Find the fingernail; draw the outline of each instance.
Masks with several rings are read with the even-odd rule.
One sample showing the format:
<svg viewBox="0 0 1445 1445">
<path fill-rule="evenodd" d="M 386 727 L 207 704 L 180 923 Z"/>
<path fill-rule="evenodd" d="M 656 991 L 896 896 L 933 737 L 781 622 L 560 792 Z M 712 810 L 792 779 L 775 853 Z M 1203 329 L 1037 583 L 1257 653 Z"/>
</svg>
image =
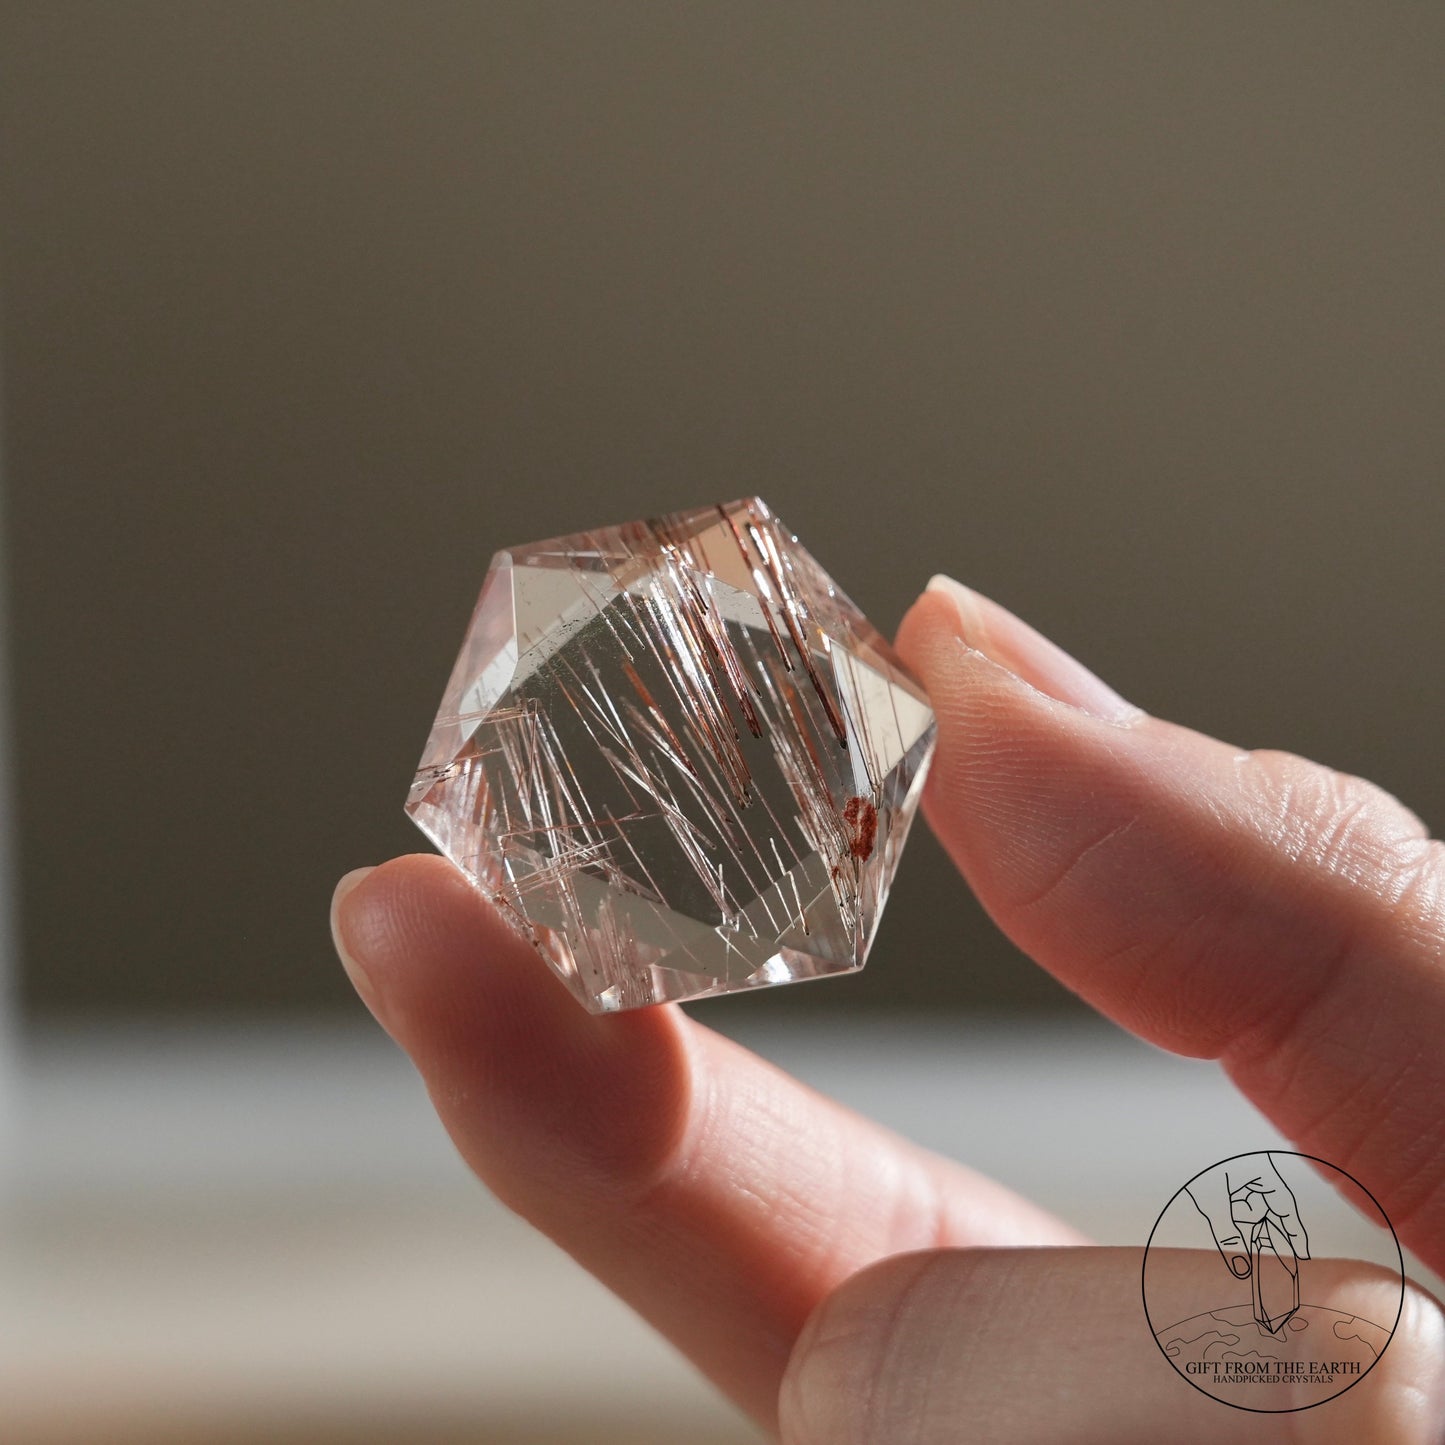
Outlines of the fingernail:
<svg viewBox="0 0 1445 1445">
<path fill-rule="evenodd" d="M 1230 1265 L 1232 1272 L 1239 1278 L 1243 1279 L 1250 1274 L 1251 1266 L 1248 1257 L 1240 1254 L 1231 1256 Z"/>
<path fill-rule="evenodd" d="M 336 885 L 331 905 L 330 922 L 334 946 L 341 962 L 352 984 L 369 1008 L 373 1005 L 374 993 L 369 976 L 364 966 L 347 945 L 343 916 L 344 905 L 348 897 L 375 868 L 369 866 L 356 869 L 343 876 Z"/>
<path fill-rule="evenodd" d="M 1129 724 L 1143 716 L 1142 710 L 1129 703 L 1065 651 L 1003 607 L 944 574 L 931 578 L 926 589 L 947 599 L 957 612 L 964 642 L 1048 696 L 1112 724 Z"/>
</svg>

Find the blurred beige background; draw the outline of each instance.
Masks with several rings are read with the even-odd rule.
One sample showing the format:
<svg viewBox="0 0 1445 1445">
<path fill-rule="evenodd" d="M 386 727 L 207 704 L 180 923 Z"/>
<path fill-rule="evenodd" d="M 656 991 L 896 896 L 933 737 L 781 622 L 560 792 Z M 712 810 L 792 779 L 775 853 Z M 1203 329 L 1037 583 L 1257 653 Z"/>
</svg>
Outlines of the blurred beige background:
<svg viewBox="0 0 1445 1445">
<path fill-rule="evenodd" d="M 453 1157 L 413 1077 L 347 993 L 326 936 L 326 901 L 341 871 L 420 844 L 400 806 L 489 555 L 500 545 L 759 491 L 886 631 L 933 570 L 951 570 L 1051 633 L 1137 703 L 1244 744 L 1288 747 L 1376 778 L 1442 827 L 1441 539 L 1445 539 L 1445 8 L 1424 5 L 627 3 L 6 3 L 0 6 L 0 375 L 24 1043 L 15 1069 L 0 1020 L 0 1137 L 13 1073 L 17 1146 L 0 1145 L 0 1439 L 32 1445 L 191 1441 L 738 1445 L 756 1438 L 675 1355 L 574 1266 L 482 1194 Z M 721 1001 L 706 1017 L 866 1112 L 1039 1198 L 1101 1240 L 1139 1243 L 1178 1184 L 1221 1155 L 1280 1142 L 1209 1066 L 1165 1057 L 1099 1025 L 1000 939 L 920 828 L 863 976 Z"/>
<path fill-rule="evenodd" d="M 489 555 L 498 545 L 758 490 L 887 631 L 932 570 L 951 569 L 1051 632 L 1136 702 L 1247 745 L 1282 745 L 1376 777 L 1440 825 L 1445 416 L 1445 9 L 1412 5 L 862 5 L 11 3 L 0 9 L 5 398 L 26 1000 L 36 1015 L 350 1007 L 323 928 L 329 884 L 345 868 L 420 844 L 399 808 Z M 865 976 L 727 1008 L 1065 1006 L 1061 993 L 1015 959 L 920 838 Z"/>
</svg>

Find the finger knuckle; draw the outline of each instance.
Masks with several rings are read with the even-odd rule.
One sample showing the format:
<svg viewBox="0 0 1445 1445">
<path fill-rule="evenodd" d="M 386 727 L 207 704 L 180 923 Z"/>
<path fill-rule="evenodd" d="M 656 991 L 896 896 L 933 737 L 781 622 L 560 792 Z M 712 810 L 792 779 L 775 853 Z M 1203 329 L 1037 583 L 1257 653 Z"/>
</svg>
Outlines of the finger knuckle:
<svg viewBox="0 0 1445 1445">
<path fill-rule="evenodd" d="M 1390 793 L 1366 779 L 1334 771 L 1289 753 L 1258 750 L 1242 758 L 1241 775 L 1260 831 L 1274 849 L 1281 866 L 1300 868 L 1343 886 L 1342 900 L 1359 948 L 1371 952 L 1417 945 L 1445 963 L 1445 842 L 1430 838 L 1423 822 Z M 1372 906 L 1358 908 L 1362 898 Z"/>
<path fill-rule="evenodd" d="M 1338 772 L 1288 752 L 1261 749 L 1242 756 L 1240 768 L 1242 784 L 1260 830 L 1286 862 L 1350 880 L 1387 894 L 1398 892 L 1399 880 L 1415 866 L 1425 846 L 1425 829 L 1418 818 L 1382 787 L 1357 776 Z"/>
<path fill-rule="evenodd" d="M 887 1258 L 852 1275 L 814 1310 L 795 1345 L 784 1376 L 779 1401 L 780 1432 L 786 1445 L 851 1445 L 897 1438 L 889 1423 L 908 1418 L 912 1407 L 896 1397 L 912 1378 L 910 1372 L 890 1368 L 920 1326 L 919 1313 L 927 1313 L 927 1281 L 943 1252 L 929 1251 Z"/>
<path fill-rule="evenodd" d="M 1445 962 L 1445 841 L 1424 839 L 1410 856 L 1403 859 L 1396 875 L 1397 888 L 1392 903 L 1391 913 L 1410 937 L 1432 950 Z"/>
</svg>

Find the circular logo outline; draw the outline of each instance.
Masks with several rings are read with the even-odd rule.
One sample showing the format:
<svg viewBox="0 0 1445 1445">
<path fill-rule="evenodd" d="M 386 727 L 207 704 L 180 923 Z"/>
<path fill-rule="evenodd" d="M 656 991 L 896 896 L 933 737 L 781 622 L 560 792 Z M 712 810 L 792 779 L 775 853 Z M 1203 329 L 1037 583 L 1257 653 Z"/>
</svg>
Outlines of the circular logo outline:
<svg viewBox="0 0 1445 1445">
<path fill-rule="evenodd" d="M 1156 1347 L 1175 1375 L 1207 1398 L 1228 1407 L 1251 1413 L 1275 1414 L 1294 1413 L 1318 1407 L 1339 1398 L 1364 1380 L 1383 1357 L 1394 1337 L 1403 1313 L 1406 1278 L 1403 1252 L 1392 1222 L 1372 1192 L 1350 1173 L 1328 1160 L 1296 1150 L 1266 1148 L 1244 1151 L 1217 1161 L 1196 1172 L 1168 1198 L 1152 1226 L 1142 1254 L 1140 1273 L 1141 1302 L 1145 1320 Z M 1161 1224 L 1182 1193 L 1187 1193 L 1190 1186 L 1213 1170 L 1238 1160 L 1251 1158 L 1260 1154 L 1284 1156 L 1308 1161 L 1349 1180 L 1374 1207 L 1389 1233 L 1394 1247 L 1401 1287 L 1395 1318 L 1389 1329 L 1387 1339 L 1373 1362 L 1358 1376 L 1333 1394 L 1322 1399 L 1277 1409 L 1242 1404 L 1213 1393 L 1181 1371 L 1164 1347 L 1149 1310 L 1147 1279 L 1149 1253 Z"/>
</svg>

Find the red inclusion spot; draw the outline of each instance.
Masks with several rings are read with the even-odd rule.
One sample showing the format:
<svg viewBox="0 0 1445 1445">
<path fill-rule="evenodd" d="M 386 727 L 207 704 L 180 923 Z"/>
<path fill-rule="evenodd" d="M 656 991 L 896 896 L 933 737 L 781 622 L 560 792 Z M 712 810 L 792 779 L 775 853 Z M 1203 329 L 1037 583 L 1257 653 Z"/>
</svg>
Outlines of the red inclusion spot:
<svg viewBox="0 0 1445 1445">
<path fill-rule="evenodd" d="M 849 798 L 843 810 L 843 818 L 850 831 L 849 850 L 854 859 L 865 860 L 871 855 L 875 845 L 877 826 L 877 812 L 873 802 L 863 797 L 855 796 Z"/>
</svg>

